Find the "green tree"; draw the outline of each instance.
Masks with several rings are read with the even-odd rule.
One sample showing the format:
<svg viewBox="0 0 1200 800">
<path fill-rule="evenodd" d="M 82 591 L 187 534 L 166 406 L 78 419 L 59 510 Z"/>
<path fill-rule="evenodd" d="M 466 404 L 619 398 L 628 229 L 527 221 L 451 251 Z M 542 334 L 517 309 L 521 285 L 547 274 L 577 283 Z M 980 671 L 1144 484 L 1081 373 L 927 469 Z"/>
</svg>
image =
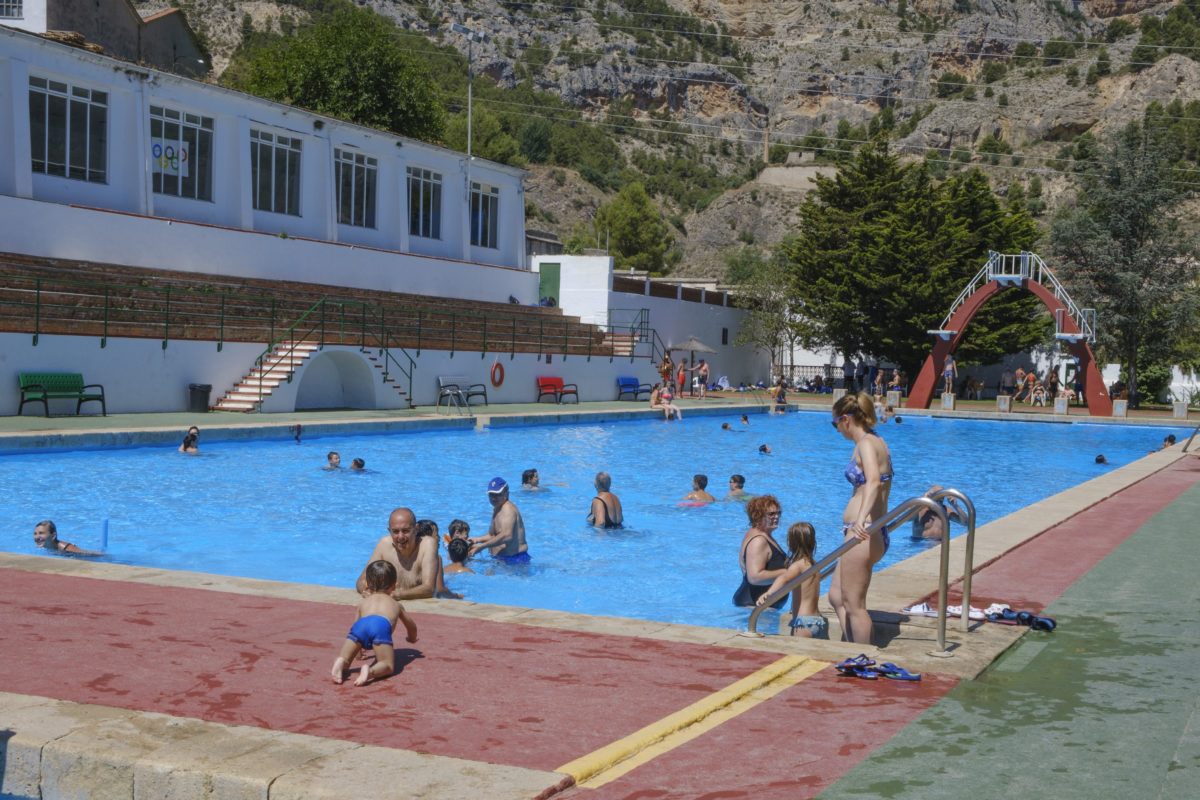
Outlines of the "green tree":
<svg viewBox="0 0 1200 800">
<path fill-rule="evenodd" d="M 445 114 L 431 76 L 418 59 L 401 49 L 395 24 L 381 15 L 346 4 L 293 37 L 277 38 L 252 50 L 244 67 L 229 72 L 233 88 L 335 117 L 416 138 L 435 140 L 442 135 Z"/>
<path fill-rule="evenodd" d="M 1051 234 L 1062 277 L 1077 303 L 1096 307 L 1100 355 L 1120 361 L 1129 384 L 1131 406 L 1139 403 L 1139 363 L 1144 359 L 1154 361 L 1178 347 L 1191 326 L 1198 303 L 1197 239 L 1182 230 L 1178 221 L 1183 197 L 1171 180 L 1171 173 L 1162 146 L 1137 123 L 1132 123 L 1103 150 L 1098 163 L 1083 173 L 1075 203 L 1054 220 Z"/>
<path fill-rule="evenodd" d="M 772 364 L 781 363 L 783 353 L 798 341 L 811 337 L 809 325 L 798 312 L 796 296 L 790 288 L 790 269 L 777 255 L 765 261 L 755 248 L 747 247 L 736 258 L 742 268 L 735 297 L 736 306 L 747 311 L 733 340 L 736 345 L 751 345 L 767 350 Z M 728 275 L 734 272 L 732 265 Z"/>
<path fill-rule="evenodd" d="M 970 170 L 938 186 L 923 161 L 904 165 L 882 145 L 867 146 L 833 178 L 820 177 L 801 207 L 801 226 L 797 236 L 780 244 L 780 257 L 789 267 L 798 304 L 810 326 L 801 339 L 808 346 L 829 345 L 844 353 L 859 353 L 899 364 L 913 375 L 932 347 L 927 331 L 938 327 L 957 294 L 986 261 L 988 249 L 1011 253 L 1031 246 L 1037 231 L 1024 210 L 1006 209 L 991 191 L 987 179 L 977 170 Z M 992 300 L 976 317 L 959 351 L 961 360 L 989 363 L 1042 339 L 1043 326 L 1026 298 L 1007 299 L 1007 295 Z"/>
<path fill-rule="evenodd" d="M 668 258 L 674 242 L 670 227 L 641 184 L 635 182 L 625 186 L 612 201 L 599 209 L 595 222 L 600 242 L 608 241 L 616 269 L 635 269 L 658 273 L 665 271 L 670 265 Z"/>
<path fill-rule="evenodd" d="M 523 167 L 526 162 L 515 139 L 504 131 L 498 118 L 479 106 L 472 108 L 471 151 L 472 155 L 500 163 Z M 464 112 L 450 118 L 446 126 L 444 142 L 447 147 L 464 152 L 467 150 L 467 116 Z"/>
</svg>

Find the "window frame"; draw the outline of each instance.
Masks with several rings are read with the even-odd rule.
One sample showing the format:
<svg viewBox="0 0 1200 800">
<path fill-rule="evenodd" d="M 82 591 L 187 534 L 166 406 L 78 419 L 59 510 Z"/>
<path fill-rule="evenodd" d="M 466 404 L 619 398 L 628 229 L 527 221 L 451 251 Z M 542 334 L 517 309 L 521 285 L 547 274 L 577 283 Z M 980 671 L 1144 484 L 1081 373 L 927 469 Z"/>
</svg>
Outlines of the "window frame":
<svg viewBox="0 0 1200 800">
<path fill-rule="evenodd" d="M 421 167 L 407 166 L 406 171 L 406 182 L 410 236 L 440 241 L 442 237 L 441 227 L 443 196 L 443 174 Z"/>
<path fill-rule="evenodd" d="M 472 246 L 498 250 L 499 210 L 500 191 L 498 187 L 488 185 L 480 182 L 472 181 L 470 185 L 469 211 L 470 241 Z"/>
<path fill-rule="evenodd" d="M 377 218 L 379 171 L 378 158 L 348 146 L 334 147 L 334 210 L 338 224 L 377 230 Z M 344 193 L 349 188 L 349 197 Z"/>
<path fill-rule="evenodd" d="M 32 74 L 27 78 L 31 167 L 33 173 L 99 184 L 108 184 L 108 144 L 109 92 Z M 61 141 L 54 142 L 55 132 L 59 128 Z"/>
<path fill-rule="evenodd" d="M 151 188 L 154 193 L 169 197 L 213 202 L 215 118 L 160 104 L 152 104 L 150 108 Z M 175 142 L 178 149 L 184 153 L 183 168 L 188 172 L 184 176 L 170 175 L 163 169 L 171 157 L 170 149 Z M 169 138 L 165 129 L 172 125 L 180 129 L 177 136 Z M 175 178 L 175 191 L 167 188 L 169 178 Z M 160 136 L 155 136 L 156 122 L 160 129 Z M 186 140 L 187 150 L 183 149 Z"/>
<path fill-rule="evenodd" d="M 275 133 L 261 128 L 250 128 L 250 141 L 251 199 L 254 210 L 301 217 L 301 189 L 303 142 L 300 137 Z M 284 180 L 278 179 L 281 172 Z M 270 179 L 264 183 L 264 178 Z"/>
</svg>

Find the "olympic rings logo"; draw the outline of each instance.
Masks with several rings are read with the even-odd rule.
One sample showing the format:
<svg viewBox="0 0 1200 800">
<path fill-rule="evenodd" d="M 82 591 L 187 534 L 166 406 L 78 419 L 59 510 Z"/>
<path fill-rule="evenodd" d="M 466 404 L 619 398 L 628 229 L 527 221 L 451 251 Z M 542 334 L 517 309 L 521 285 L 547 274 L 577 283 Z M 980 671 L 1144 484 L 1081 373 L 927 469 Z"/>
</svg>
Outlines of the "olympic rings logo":
<svg viewBox="0 0 1200 800">
<path fill-rule="evenodd" d="M 185 169 L 188 158 L 188 148 L 182 144 L 178 145 L 155 142 L 152 146 L 152 156 L 160 171 L 179 172 L 181 168 Z"/>
</svg>

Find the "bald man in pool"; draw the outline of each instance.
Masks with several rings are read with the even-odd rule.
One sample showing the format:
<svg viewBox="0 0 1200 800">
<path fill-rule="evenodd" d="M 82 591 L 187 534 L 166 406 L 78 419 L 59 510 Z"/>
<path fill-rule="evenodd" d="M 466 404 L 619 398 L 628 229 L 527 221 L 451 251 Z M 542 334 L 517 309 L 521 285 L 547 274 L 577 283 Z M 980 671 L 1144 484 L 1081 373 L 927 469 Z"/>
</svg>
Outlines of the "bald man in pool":
<svg viewBox="0 0 1200 800">
<path fill-rule="evenodd" d="M 388 534 L 381 538 L 367 561 L 368 565 L 377 560 L 387 561 L 397 569 L 397 584 L 391 595 L 397 600 L 430 598 L 434 595 L 440 563 L 437 554 L 436 541 L 429 537 L 418 538 L 415 515 L 409 508 L 397 508 L 391 514 L 388 521 Z M 363 595 L 368 595 L 365 566 L 356 583 L 356 590 Z"/>
</svg>

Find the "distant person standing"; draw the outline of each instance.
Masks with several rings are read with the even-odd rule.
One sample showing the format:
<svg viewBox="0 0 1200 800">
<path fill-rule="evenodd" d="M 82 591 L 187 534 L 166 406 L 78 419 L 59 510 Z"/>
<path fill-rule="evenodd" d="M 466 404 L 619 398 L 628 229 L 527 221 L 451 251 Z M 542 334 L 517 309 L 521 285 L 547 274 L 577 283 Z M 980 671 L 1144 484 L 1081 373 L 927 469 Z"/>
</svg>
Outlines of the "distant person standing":
<svg viewBox="0 0 1200 800">
<path fill-rule="evenodd" d="M 860 357 L 856 371 L 856 391 L 866 391 L 868 384 L 867 378 L 869 373 L 869 366 L 865 357 Z"/>
<path fill-rule="evenodd" d="M 1015 378 L 1011 367 L 1006 365 L 1000 379 L 1000 385 L 999 390 L 1001 395 L 1008 396 L 1012 396 L 1014 392 L 1015 382 Z"/>
<path fill-rule="evenodd" d="M 705 359 L 700 359 L 699 363 L 693 368 L 696 372 L 699 380 L 699 395 L 701 399 L 705 398 L 710 375 L 710 369 Z"/>
<path fill-rule="evenodd" d="M 955 381 L 958 375 L 957 365 L 952 355 L 947 355 L 943 370 L 944 387 L 943 393 L 953 394 Z"/>
<path fill-rule="evenodd" d="M 854 392 L 854 364 L 852 360 L 847 357 L 844 361 L 842 366 L 843 374 L 843 387 L 848 394 Z"/>
</svg>

